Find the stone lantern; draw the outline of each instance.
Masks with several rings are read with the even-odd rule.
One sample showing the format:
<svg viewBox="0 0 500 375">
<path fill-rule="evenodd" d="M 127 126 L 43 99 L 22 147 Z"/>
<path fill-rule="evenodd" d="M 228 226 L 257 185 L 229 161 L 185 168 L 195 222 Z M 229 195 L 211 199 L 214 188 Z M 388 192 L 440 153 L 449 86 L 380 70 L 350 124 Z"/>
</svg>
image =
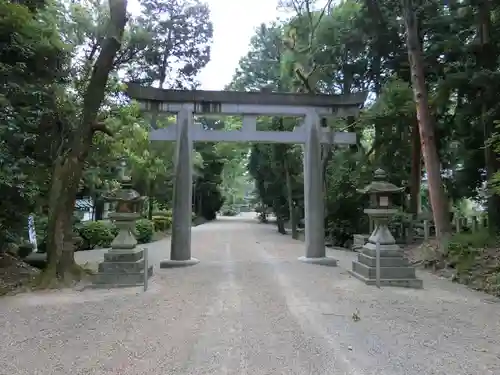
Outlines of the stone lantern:
<svg viewBox="0 0 500 375">
<path fill-rule="evenodd" d="M 422 288 L 422 281 L 416 278 L 415 270 L 404 256 L 402 251 L 397 244 L 388 227 L 388 222 L 398 211 L 392 206 L 392 198 L 394 194 L 402 192 L 404 189 L 386 181 L 387 177 L 386 173 L 381 169 L 375 170 L 374 181 L 362 189 L 356 190 L 360 193 L 369 195 L 370 199 L 370 206 L 363 211 L 372 218 L 374 223 L 374 229 L 367 242 L 360 251 L 358 255 L 358 260 L 353 261 L 351 274 L 361 280 L 370 285 L 376 285 L 376 262 L 377 244 L 379 245 L 380 253 L 380 285 L 391 286 L 397 286 L 417 288 Z"/>
<path fill-rule="evenodd" d="M 113 221 L 119 231 L 111 244 L 111 248 L 108 252 L 104 254 L 104 261 L 99 264 L 98 274 L 96 276 L 94 284 L 102 286 L 135 286 L 144 284 L 144 272 L 148 272 L 148 277 L 152 276 L 152 265 L 145 271 L 144 249 L 137 246 L 137 241 L 134 234 L 136 221 L 140 218 L 140 214 L 145 197 L 140 196 L 138 192 L 132 189 L 131 178 L 125 175 L 124 168 L 122 164 L 120 189 L 104 197 L 105 200 L 115 203 L 115 212 L 109 214 L 109 218 Z"/>
</svg>

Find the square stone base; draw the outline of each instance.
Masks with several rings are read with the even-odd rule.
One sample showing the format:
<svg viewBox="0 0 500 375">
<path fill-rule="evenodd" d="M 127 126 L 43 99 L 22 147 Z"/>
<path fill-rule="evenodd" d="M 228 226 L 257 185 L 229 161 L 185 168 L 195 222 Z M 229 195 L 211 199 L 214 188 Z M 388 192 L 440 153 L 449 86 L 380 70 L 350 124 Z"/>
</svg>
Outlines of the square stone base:
<svg viewBox="0 0 500 375">
<path fill-rule="evenodd" d="M 145 271 L 144 249 L 136 249 L 132 251 L 128 250 L 121 251 L 111 250 L 105 254 L 104 261 L 99 264 L 98 272 L 93 279 L 93 287 L 98 288 L 128 287 L 144 285 L 145 276 L 144 271 L 149 279 L 153 274 L 153 266 L 149 266 Z"/>
<path fill-rule="evenodd" d="M 380 286 L 393 286 L 419 289 L 423 287 L 423 281 L 416 278 L 416 272 L 415 268 L 411 266 L 407 259 L 403 255 L 401 251 L 397 245 L 392 244 L 390 245 L 381 245 L 380 254 Z M 352 270 L 348 272 L 353 276 L 369 285 L 376 285 L 376 252 L 373 248 L 373 244 L 367 243 L 358 255 L 358 260 L 352 261 Z"/>
<path fill-rule="evenodd" d="M 423 289 L 423 280 L 415 278 L 413 279 L 384 279 L 380 278 L 380 286 L 389 287 L 400 287 L 416 289 Z M 376 286 L 376 279 L 370 279 L 363 276 L 349 269 L 348 273 L 357 279 L 363 281 L 367 285 L 371 285 Z"/>
<path fill-rule="evenodd" d="M 354 251 L 357 252 L 362 250 L 363 246 L 365 245 L 368 240 L 370 236 L 370 234 L 354 234 L 353 237 L 353 244 L 351 248 L 353 252 Z"/>
</svg>

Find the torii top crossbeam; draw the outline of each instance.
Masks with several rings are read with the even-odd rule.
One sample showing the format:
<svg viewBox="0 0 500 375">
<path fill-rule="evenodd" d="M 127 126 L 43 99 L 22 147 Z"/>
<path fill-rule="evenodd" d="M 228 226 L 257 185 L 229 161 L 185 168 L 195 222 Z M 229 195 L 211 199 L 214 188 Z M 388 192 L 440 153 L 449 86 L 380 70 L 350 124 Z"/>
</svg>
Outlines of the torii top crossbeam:
<svg viewBox="0 0 500 375">
<path fill-rule="evenodd" d="M 302 117 L 312 113 L 316 116 L 323 117 L 339 117 L 356 116 L 367 97 L 367 93 L 360 93 L 345 95 L 335 95 L 261 92 L 181 90 L 168 90 L 142 86 L 135 83 L 128 83 L 127 94 L 133 99 L 137 100 L 143 110 L 152 112 L 177 113 L 188 107 L 193 114 L 206 115 L 243 115 L 243 126 L 241 131 L 206 131 L 199 127 L 194 126 L 192 137 L 193 141 L 258 142 L 285 143 L 305 143 L 305 135 L 303 127 L 299 127 L 290 132 L 256 131 L 256 116 L 293 116 Z M 320 137 L 322 143 L 352 144 L 356 142 L 356 137 L 354 133 L 342 132 L 332 132 L 326 129 L 322 129 Z M 152 130 L 150 140 L 167 140 L 172 141 L 176 139 L 176 131 L 173 126 L 163 129 Z"/>
</svg>

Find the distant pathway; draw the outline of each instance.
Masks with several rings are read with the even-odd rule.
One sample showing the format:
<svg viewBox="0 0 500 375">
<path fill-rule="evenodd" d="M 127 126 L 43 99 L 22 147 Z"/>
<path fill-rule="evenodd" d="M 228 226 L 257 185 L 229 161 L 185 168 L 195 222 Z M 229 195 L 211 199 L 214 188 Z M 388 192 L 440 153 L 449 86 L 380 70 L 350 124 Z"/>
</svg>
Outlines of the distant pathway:
<svg viewBox="0 0 500 375">
<path fill-rule="evenodd" d="M 193 229 L 193 255 L 201 260 L 200 264 L 189 268 L 161 270 L 156 266 L 161 259 L 168 256 L 168 239 L 148 245 L 156 269 L 148 292 L 143 293 L 140 288 L 35 293 L 0 299 L 0 324 L 1 330 L 0 375 L 135 374 L 139 375 L 238 374 L 259 375 L 272 374 L 337 375 L 500 375 L 500 304 L 490 297 L 423 273 L 425 290 L 368 287 L 349 276 L 345 270 L 354 255 L 348 252 L 330 251 L 340 262 L 340 267 L 330 268 L 297 262 L 297 257 L 303 254 L 304 244 L 278 234 L 273 226 L 260 224 L 247 216 L 220 220 Z M 79 260 L 98 260 L 103 251 L 78 253 Z M 351 313 L 360 310 L 361 320 L 354 323 Z"/>
</svg>

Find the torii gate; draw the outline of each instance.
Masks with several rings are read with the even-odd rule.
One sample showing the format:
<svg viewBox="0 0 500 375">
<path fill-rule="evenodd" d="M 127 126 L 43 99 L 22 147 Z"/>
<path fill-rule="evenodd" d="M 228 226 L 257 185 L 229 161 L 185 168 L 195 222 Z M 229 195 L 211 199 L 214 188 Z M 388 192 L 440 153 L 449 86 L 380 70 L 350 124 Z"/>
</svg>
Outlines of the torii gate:
<svg viewBox="0 0 500 375">
<path fill-rule="evenodd" d="M 172 234 L 170 259 L 164 260 L 160 263 L 160 268 L 182 267 L 196 264 L 200 261 L 191 256 L 192 194 L 192 177 L 193 169 L 192 160 L 193 142 L 199 141 L 210 142 L 248 142 L 305 144 L 304 169 L 305 222 L 305 256 L 298 258 L 303 262 L 332 266 L 336 266 L 336 260 L 326 256 L 324 229 L 324 195 L 321 162 L 321 144 L 331 143 L 348 145 L 356 143 L 356 134 L 351 132 L 336 132 L 320 127 L 320 117 L 339 117 L 356 116 L 366 99 L 367 93 L 361 93 L 346 95 L 324 95 L 258 92 L 214 91 L 191 91 L 167 90 L 141 86 L 129 82 L 127 92 L 130 97 L 138 101 L 142 110 L 156 113 L 168 113 L 177 115 L 176 125 L 156 130 L 154 115 L 150 137 L 150 141 L 175 141 L 177 145 L 175 163 Z M 238 115 L 243 117 L 243 129 L 232 131 L 206 130 L 193 124 L 194 115 Z M 256 131 L 257 116 L 294 116 L 304 118 L 303 124 L 292 131 Z"/>
</svg>

